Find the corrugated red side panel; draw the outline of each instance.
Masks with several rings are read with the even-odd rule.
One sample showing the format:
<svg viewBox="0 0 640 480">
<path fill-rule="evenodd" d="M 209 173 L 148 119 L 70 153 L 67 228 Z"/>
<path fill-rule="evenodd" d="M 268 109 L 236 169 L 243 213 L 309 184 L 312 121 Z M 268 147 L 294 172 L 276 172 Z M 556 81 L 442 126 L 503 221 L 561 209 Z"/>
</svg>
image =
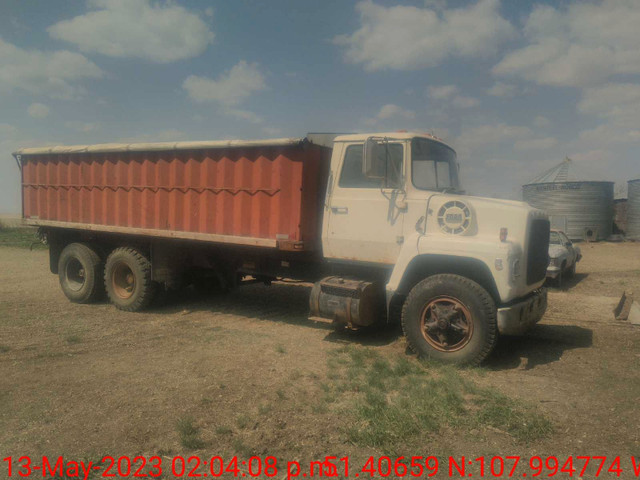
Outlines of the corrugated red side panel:
<svg viewBox="0 0 640 480">
<path fill-rule="evenodd" d="M 23 210 L 25 218 L 86 224 L 274 239 L 278 238 L 315 243 L 319 236 L 320 218 L 329 162 L 329 149 L 308 144 L 297 146 L 232 148 L 190 151 L 50 154 L 23 157 Z"/>
</svg>

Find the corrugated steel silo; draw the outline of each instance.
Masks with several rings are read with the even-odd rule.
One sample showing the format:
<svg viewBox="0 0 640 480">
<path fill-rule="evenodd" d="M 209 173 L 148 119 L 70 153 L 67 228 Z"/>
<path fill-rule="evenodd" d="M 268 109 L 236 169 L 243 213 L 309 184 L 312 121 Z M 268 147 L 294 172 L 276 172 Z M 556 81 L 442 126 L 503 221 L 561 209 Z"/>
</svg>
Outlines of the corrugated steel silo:
<svg viewBox="0 0 640 480">
<path fill-rule="evenodd" d="M 571 240 L 604 240 L 612 234 L 613 214 L 614 182 L 573 180 L 569 173 L 571 160 L 567 158 L 559 165 L 545 172 L 530 183 L 523 186 L 523 197 L 526 202 L 535 207 L 546 211 L 551 218 L 551 227 L 563 230 Z"/>
<path fill-rule="evenodd" d="M 626 238 L 634 240 L 640 240 L 640 179 L 628 181 L 627 221 Z"/>
</svg>

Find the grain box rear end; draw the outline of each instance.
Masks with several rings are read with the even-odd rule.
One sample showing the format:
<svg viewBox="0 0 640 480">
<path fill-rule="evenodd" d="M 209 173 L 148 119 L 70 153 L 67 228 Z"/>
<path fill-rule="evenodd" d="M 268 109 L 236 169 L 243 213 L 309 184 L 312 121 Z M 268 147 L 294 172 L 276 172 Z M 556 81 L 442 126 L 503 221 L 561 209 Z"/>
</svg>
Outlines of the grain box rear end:
<svg viewBox="0 0 640 480">
<path fill-rule="evenodd" d="M 322 209 L 329 167 L 330 149 L 310 143 L 302 138 L 258 142 L 212 142 L 136 145 L 112 145 L 81 147 L 55 147 L 48 149 L 26 149 L 15 153 L 22 167 L 23 216 L 28 224 L 36 225 L 240 244 L 300 250 L 314 249 L 319 246 Z"/>
</svg>

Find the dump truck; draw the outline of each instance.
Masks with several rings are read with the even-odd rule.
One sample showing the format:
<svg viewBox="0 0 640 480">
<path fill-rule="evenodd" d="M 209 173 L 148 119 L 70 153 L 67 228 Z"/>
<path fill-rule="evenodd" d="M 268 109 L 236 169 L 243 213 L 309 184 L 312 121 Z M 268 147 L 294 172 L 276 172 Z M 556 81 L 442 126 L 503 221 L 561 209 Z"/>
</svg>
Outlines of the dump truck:
<svg viewBox="0 0 640 480">
<path fill-rule="evenodd" d="M 404 132 L 364 134 L 309 134 L 304 138 L 46 147 L 21 149 L 13 154 L 21 170 L 24 223 L 37 227 L 49 246 L 50 271 L 58 275 L 62 291 L 72 302 L 90 303 L 105 293 L 116 308 L 127 311 L 144 310 L 158 292 L 204 282 L 228 290 L 250 283 L 290 279 L 310 283 L 310 319 L 330 322 L 339 328 L 362 328 L 400 320 L 409 345 L 418 355 L 456 363 L 480 363 L 491 353 L 499 335 L 520 335 L 540 320 L 548 301 L 543 285 L 548 261 L 549 221 L 545 213 L 520 202 L 465 195 L 459 183 L 459 167 L 454 149 L 430 134 Z"/>
</svg>

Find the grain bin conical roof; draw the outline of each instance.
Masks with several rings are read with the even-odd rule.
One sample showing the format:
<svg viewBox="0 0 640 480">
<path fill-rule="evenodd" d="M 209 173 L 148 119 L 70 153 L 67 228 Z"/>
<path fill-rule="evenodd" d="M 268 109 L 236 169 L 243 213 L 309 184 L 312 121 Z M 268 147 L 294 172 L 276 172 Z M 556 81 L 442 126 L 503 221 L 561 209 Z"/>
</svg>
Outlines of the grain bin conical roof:
<svg viewBox="0 0 640 480">
<path fill-rule="evenodd" d="M 575 162 L 567 156 L 563 161 L 539 175 L 527 184 L 550 183 L 572 182 L 587 181 L 597 181 Z"/>
</svg>

